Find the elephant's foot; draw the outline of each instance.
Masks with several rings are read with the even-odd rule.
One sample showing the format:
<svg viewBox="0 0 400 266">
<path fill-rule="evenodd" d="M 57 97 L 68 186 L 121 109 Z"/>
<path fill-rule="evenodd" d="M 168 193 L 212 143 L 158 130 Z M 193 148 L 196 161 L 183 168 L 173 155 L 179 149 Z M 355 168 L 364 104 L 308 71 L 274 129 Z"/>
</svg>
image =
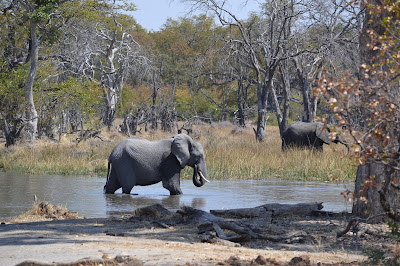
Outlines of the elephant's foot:
<svg viewBox="0 0 400 266">
<path fill-rule="evenodd" d="M 171 191 L 170 189 L 170 196 L 177 195 L 182 195 L 183 194 L 182 191 L 178 190 L 180 191 Z"/>
<path fill-rule="evenodd" d="M 170 191 L 170 195 L 172 196 L 173 195 L 179 195 L 183 194 L 180 188 L 181 187 L 166 187 L 166 189 Z"/>
<path fill-rule="evenodd" d="M 130 193 L 132 189 L 133 188 L 129 188 L 125 189 L 123 187 L 122 192 L 124 194 L 130 194 Z"/>
<path fill-rule="evenodd" d="M 103 190 L 105 194 L 114 194 L 115 192 L 118 188 L 110 188 L 109 186 L 105 185 L 104 188 L 104 190 Z"/>
</svg>

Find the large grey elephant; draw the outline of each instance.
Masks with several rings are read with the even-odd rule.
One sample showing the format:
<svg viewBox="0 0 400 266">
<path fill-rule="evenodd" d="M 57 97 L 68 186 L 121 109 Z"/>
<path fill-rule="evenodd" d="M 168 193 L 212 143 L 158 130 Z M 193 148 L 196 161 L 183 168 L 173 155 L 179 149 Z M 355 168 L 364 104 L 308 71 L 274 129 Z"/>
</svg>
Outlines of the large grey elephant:
<svg viewBox="0 0 400 266">
<path fill-rule="evenodd" d="M 324 126 L 324 124 L 320 122 L 302 122 L 298 121 L 292 123 L 286 128 L 282 134 L 282 150 L 285 150 L 289 147 L 300 147 L 312 149 L 319 151 L 323 151 L 323 144 L 340 143 L 346 146 L 348 152 L 350 152 L 349 145 L 345 142 L 344 142 L 339 134 L 332 141 L 329 135 L 330 133 L 330 129 Z"/>
<path fill-rule="evenodd" d="M 157 141 L 151 141 L 140 138 L 132 138 L 124 140 L 117 144 L 109 156 L 108 164 L 107 181 L 104 187 L 105 193 L 111 194 L 121 187 L 123 193 L 129 194 L 133 187 L 136 185 L 144 186 L 154 184 L 162 181 L 163 187 L 170 191 L 170 195 L 177 195 L 182 194 L 180 186 L 180 172 L 186 166 L 190 166 L 194 168 L 193 179 L 194 186 L 201 187 L 205 182 L 209 182 L 207 179 L 207 170 L 204 152 L 201 144 L 195 141 L 189 136 L 185 134 L 179 134 L 171 138 Z"/>
</svg>

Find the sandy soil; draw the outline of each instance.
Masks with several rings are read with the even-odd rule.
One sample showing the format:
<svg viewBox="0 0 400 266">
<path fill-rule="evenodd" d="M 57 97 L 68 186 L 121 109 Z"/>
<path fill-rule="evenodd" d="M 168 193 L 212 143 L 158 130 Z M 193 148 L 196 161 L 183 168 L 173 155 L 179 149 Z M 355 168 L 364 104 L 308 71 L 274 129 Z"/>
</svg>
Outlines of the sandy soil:
<svg viewBox="0 0 400 266">
<path fill-rule="evenodd" d="M 345 229 L 348 217 L 339 214 L 329 217 L 276 217 L 272 220 L 263 218 L 229 219 L 240 225 L 250 229 L 258 235 L 256 239 L 241 239 L 239 243 L 219 240 L 212 232 L 199 234 L 197 219 L 179 217 L 179 214 L 173 213 L 166 218 L 162 215 L 136 215 L 115 219 L 88 219 L 82 218 L 70 219 L 61 215 L 45 215 L 41 214 L 40 218 L 32 216 L 2 222 L 0 226 L 0 265 L 14 265 L 25 262 L 21 265 L 266 265 L 326 265 L 359 265 L 368 258 L 360 251 L 364 247 L 372 245 L 392 253 L 398 250 L 395 242 L 383 232 L 388 230 L 386 224 L 370 225 L 362 224 L 358 227 L 363 233 L 355 239 L 350 232 L 336 240 L 336 232 Z M 233 234 L 225 230 L 226 236 Z"/>
</svg>

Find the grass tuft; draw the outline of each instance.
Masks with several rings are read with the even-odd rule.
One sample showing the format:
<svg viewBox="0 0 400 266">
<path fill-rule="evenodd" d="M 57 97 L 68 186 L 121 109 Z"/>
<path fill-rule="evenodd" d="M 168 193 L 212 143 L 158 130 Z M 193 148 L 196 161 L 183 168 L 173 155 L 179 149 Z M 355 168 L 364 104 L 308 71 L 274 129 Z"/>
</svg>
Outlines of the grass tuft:
<svg viewBox="0 0 400 266">
<path fill-rule="evenodd" d="M 41 221 L 52 220 L 75 219 L 80 219 L 76 212 L 72 212 L 65 208 L 46 202 L 42 202 L 40 203 L 35 203 L 31 209 L 24 213 L 12 219 L 11 222 L 19 222 L 17 223 L 24 222 Z"/>
</svg>

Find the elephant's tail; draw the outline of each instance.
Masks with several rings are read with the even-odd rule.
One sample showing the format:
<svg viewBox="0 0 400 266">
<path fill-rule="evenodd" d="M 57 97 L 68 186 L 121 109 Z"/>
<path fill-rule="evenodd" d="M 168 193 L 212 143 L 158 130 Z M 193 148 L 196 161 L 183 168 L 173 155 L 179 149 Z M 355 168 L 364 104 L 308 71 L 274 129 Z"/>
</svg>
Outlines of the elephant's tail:
<svg viewBox="0 0 400 266">
<path fill-rule="evenodd" d="M 111 161 L 108 161 L 108 166 L 106 179 L 106 183 L 104 187 L 104 191 L 106 191 L 107 183 L 108 185 L 110 175 Z"/>
</svg>

